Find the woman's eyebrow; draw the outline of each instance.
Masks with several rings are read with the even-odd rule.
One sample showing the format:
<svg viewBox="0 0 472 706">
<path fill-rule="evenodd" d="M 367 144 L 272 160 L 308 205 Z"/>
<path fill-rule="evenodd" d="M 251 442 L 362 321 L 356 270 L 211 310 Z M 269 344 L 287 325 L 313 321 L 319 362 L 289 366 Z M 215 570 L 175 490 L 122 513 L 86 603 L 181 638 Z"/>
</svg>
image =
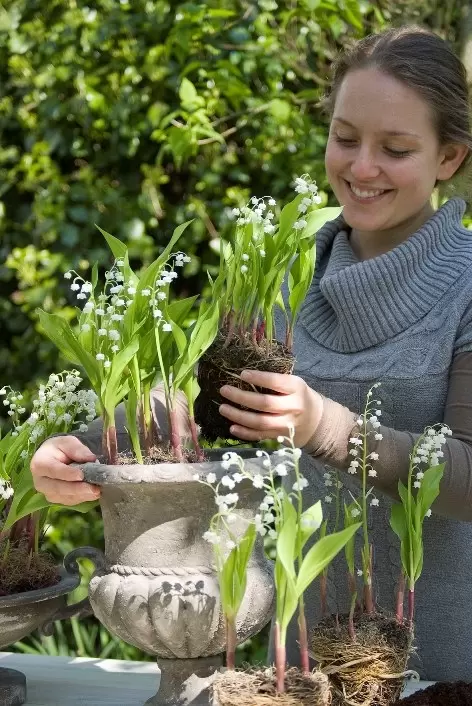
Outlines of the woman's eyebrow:
<svg viewBox="0 0 472 706">
<path fill-rule="evenodd" d="M 405 131 L 391 130 L 389 131 L 382 131 L 382 134 L 393 136 L 405 136 L 419 138 L 421 137 L 418 134 Z M 352 128 L 357 129 L 355 125 L 343 118 L 338 116 L 333 116 L 333 120 L 341 123 Z"/>
</svg>

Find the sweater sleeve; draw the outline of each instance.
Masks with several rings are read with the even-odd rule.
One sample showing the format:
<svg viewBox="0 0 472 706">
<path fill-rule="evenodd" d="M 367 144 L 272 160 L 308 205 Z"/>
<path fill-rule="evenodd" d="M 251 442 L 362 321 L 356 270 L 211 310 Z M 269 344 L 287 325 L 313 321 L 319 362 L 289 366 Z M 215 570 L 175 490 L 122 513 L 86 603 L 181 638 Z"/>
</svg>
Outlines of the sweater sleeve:
<svg viewBox="0 0 472 706">
<path fill-rule="evenodd" d="M 451 367 L 449 387 L 444 416 L 443 422 L 453 431 L 443 448 L 446 465 L 439 496 L 433 507 L 434 512 L 457 520 L 472 521 L 472 353 L 464 352 L 456 356 Z M 347 471 L 351 458 L 349 454 L 349 439 L 356 427 L 356 414 L 332 400 L 324 399 L 322 419 L 304 449 L 309 454 L 338 469 Z M 377 477 L 368 480 L 380 491 L 397 500 L 397 486 L 399 478 L 405 482 L 408 476 L 409 458 L 415 443 L 420 435 L 382 426 L 376 430 L 383 436 L 381 441 L 369 440 L 369 452 L 376 451 L 380 457 L 375 463 Z"/>
</svg>

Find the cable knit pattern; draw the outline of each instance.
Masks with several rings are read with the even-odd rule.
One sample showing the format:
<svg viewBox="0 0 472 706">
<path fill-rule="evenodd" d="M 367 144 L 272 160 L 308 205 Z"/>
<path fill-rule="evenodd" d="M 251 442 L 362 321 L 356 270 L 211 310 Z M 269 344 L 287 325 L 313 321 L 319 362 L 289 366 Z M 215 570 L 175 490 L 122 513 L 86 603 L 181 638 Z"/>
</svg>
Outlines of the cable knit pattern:
<svg viewBox="0 0 472 706">
<path fill-rule="evenodd" d="M 419 230 L 403 243 L 386 254 L 359 263 L 348 243 L 348 236 L 342 216 L 327 225 L 318 236 L 317 245 L 318 274 L 302 309 L 301 320 L 309 330 L 316 331 L 317 340 L 329 349 L 347 353 L 363 350 L 392 338 L 422 319 L 446 293 L 450 291 L 462 273 L 469 269 L 472 263 L 472 234 L 462 226 L 461 219 L 466 206 L 460 199 L 452 199 Z"/>
<path fill-rule="evenodd" d="M 368 389 L 374 382 L 381 381 L 382 423 L 391 433 L 391 458 L 405 459 L 396 447 L 396 437 L 402 435 L 402 444 L 425 427 L 443 420 L 452 363 L 458 354 L 472 350 L 472 234 L 460 222 L 466 205 L 460 200 L 452 199 L 433 215 L 431 219 L 403 243 L 386 254 L 359 262 L 350 246 L 347 227 L 341 216 L 324 227 L 317 237 L 316 274 L 303 306 L 295 331 L 294 345 L 296 360 L 295 372 L 327 399 L 333 400 L 357 415 L 363 408 Z M 440 680 L 472 680 L 472 661 L 470 657 L 472 548 L 472 524 L 433 514 L 426 527 L 424 571 L 417 588 L 416 640 L 420 659 L 412 662 L 424 678 Z M 389 526 L 391 499 L 377 490 L 381 507 L 371 510 L 369 521 L 374 549 L 374 582 L 377 601 L 383 608 L 393 610 L 400 563 L 398 542 Z M 326 495 L 323 477 L 327 460 L 345 455 L 346 440 L 339 438 L 339 449 L 325 449 L 327 455 L 313 458 L 304 452 L 300 466 L 310 482 L 305 499 L 307 505 Z M 331 611 L 347 612 L 349 604 L 344 561 L 340 555 L 331 566 L 328 585 L 328 603 Z M 309 625 L 319 621 L 319 587 L 316 582 L 309 590 L 306 601 Z M 296 626 L 291 625 L 288 659 L 295 664 L 298 658 Z M 340 473 L 347 492 L 358 492 L 358 478 Z M 282 315 L 276 319 L 278 338 L 283 332 L 284 323 Z M 454 465 L 448 483 L 461 475 L 461 468 Z M 316 432 L 312 440 L 318 448 L 324 448 Z M 346 414 L 344 426 L 347 430 L 350 420 Z M 398 468 L 399 475 L 404 474 L 407 468 Z"/>
</svg>

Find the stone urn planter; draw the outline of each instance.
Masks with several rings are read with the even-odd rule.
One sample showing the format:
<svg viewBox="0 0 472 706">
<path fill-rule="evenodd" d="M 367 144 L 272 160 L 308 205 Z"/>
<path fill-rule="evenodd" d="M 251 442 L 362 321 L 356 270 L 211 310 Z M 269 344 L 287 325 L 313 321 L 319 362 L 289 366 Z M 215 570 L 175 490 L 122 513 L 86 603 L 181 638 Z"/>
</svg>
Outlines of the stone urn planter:
<svg viewBox="0 0 472 706">
<path fill-rule="evenodd" d="M 146 703 L 156 706 L 176 706 L 208 704 L 208 677 L 221 667 L 225 643 L 225 626 L 220 606 L 217 576 L 213 564 L 213 549 L 203 538 L 216 508 L 212 490 L 193 478 L 197 472 L 202 479 L 210 472 L 221 478 L 226 472 L 221 468 L 220 460 L 200 463 L 107 466 L 99 464 L 82 464 L 85 480 L 100 486 L 105 538 L 105 554 L 89 585 L 89 599 L 96 617 L 113 633 L 125 641 L 157 657 L 162 676 L 159 694 Z M 238 641 L 242 642 L 259 631 L 271 619 L 274 597 L 271 565 L 264 556 L 262 541 L 259 540 L 249 566 L 246 595 L 237 622 Z M 264 493 L 247 480 L 238 485 L 238 514 L 248 519 L 254 516 Z M 260 472 L 262 459 L 252 458 L 245 463 L 249 472 Z M 235 534 L 244 533 L 247 523 L 241 518 L 232 528 Z M 224 450 L 219 450 L 215 457 L 220 459 Z"/>
<path fill-rule="evenodd" d="M 0 650 L 25 637 L 40 627 L 45 634 L 51 633 L 54 621 L 91 614 L 90 602 L 86 599 L 70 606 L 66 604 L 67 594 L 77 588 L 80 582 L 80 573 L 75 557 L 75 552 L 71 552 L 64 558 L 63 567 L 59 568 L 60 580 L 57 584 L 49 587 L 0 597 Z M 23 674 L 15 670 L 0 667 L 0 706 L 20 706 L 26 699 L 26 680 Z M 89 556 L 88 548 L 82 548 L 81 556 Z"/>
</svg>

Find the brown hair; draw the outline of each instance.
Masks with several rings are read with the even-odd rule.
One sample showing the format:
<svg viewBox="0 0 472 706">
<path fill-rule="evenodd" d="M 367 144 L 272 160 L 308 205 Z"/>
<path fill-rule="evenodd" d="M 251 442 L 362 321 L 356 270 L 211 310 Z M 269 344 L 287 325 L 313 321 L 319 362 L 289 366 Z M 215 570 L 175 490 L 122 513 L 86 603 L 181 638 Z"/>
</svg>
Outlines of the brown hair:
<svg viewBox="0 0 472 706">
<path fill-rule="evenodd" d="M 466 71 L 464 65 L 445 41 L 432 32 L 417 26 L 408 26 L 400 28 L 393 28 L 379 34 L 367 36 L 341 55 L 334 65 L 334 73 L 331 92 L 323 103 L 332 115 L 337 94 L 344 79 L 350 71 L 374 67 L 400 81 L 415 91 L 429 104 L 440 144 L 453 143 L 465 144 L 469 149 L 469 154 L 460 169 L 470 160 L 472 148 L 472 137 L 470 129 L 469 96 Z"/>
</svg>

